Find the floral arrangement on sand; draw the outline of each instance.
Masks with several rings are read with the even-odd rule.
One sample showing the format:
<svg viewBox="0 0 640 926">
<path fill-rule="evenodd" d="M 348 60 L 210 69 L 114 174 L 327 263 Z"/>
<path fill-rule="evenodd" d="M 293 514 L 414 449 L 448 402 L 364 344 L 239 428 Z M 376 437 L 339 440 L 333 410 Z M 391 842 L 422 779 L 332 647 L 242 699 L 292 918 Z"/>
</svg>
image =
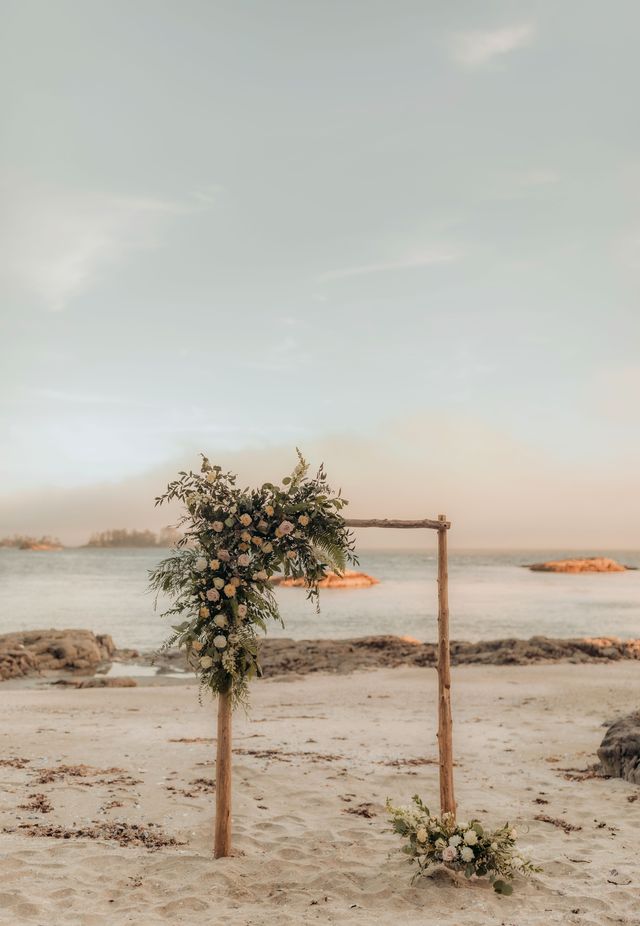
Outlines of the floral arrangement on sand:
<svg viewBox="0 0 640 926">
<path fill-rule="evenodd" d="M 212 465 L 204 455 L 200 473 L 182 471 L 156 501 L 156 506 L 176 499 L 187 508 L 178 525 L 184 532 L 175 549 L 150 575 L 151 589 L 167 594 L 174 602 L 162 616 L 182 617 L 163 647 L 176 645 L 185 649 L 188 661 L 205 687 L 213 693 L 230 693 L 234 703 L 246 702 L 249 679 L 260 673 L 258 634 L 266 631 L 269 619 L 282 622 L 270 580 L 275 573 L 305 580 L 309 596 L 318 605 L 318 584 L 328 570 L 343 572 L 348 562 L 355 563 L 354 541 L 339 512 L 349 503 L 329 487 L 323 466 L 314 476 L 309 476 L 309 467 L 298 450 L 299 461 L 292 474 L 283 479 L 281 487 L 268 482 L 257 489 L 237 488 L 236 476 Z"/>
<path fill-rule="evenodd" d="M 466 877 L 487 877 L 498 894 L 510 894 L 514 891 L 510 881 L 517 875 L 526 875 L 541 870 L 516 851 L 515 844 L 517 833 L 508 823 L 493 832 L 485 831 L 478 821 L 473 820 L 465 825 L 456 823 L 452 815 L 434 816 L 416 794 L 413 798 L 414 807 L 395 807 L 387 800 L 387 809 L 391 819 L 393 831 L 407 841 L 402 850 L 408 857 L 410 863 L 417 863 L 418 869 L 414 876 L 414 881 L 436 865 L 463 872 Z"/>
</svg>

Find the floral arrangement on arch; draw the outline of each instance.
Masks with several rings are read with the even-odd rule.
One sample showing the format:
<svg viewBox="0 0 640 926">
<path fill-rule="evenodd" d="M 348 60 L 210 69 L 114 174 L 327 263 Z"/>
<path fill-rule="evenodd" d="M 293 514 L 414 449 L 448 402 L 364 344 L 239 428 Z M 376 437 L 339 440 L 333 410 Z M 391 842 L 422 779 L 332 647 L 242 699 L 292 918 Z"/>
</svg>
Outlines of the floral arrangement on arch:
<svg viewBox="0 0 640 926">
<path fill-rule="evenodd" d="M 516 851 L 515 844 L 517 833 L 508 823 L 493 832 L 485 831 L 477 820 L 473 820 L 465 825 L 457 824 L 452 815 L 434 816 L 416 794 L 413 798 L 414 807 L 395 807 L 387 800 L 387 809 L 390 815 L 393 831 L 408 841 L 402 850 L 408 857 L 409 862 L 419 864 L 412 881 L 426 874 L 433 865 L 442 865 L 453 870 L 463 871 L 466 877 L 487 877 L 497 893 L 506 895 L 513 892 L 511 881 L 518 874 L 527 875 L 541 870 Z"/>
<path fill-rule="evenodd" d="M 306 580 L 308 595 L 319 606 L 318 583 L 329 569 L 343 572 L 348 562 L 356 563 L 353 538 L 339 512 L 349 503 L 329 487 L 323 466 L 310 478 L 308 465 L 298 450 L 299 461 L 292 474 L 282 479 L 282 487 L 267 482 L 257 489 L 237 488 L 235 474 L 225 473 L 203 456 L 201 472 L 181 472 L 156 501 L 156 506 L 176 499 L 184 504 L 187 510 L 178 525 L 184 531 L 174 553 L 162 561 L 150 575 L 151 588 L 172 597 L 174 603 L 163 615 L 183 618 L 163 647 L 182 646 L 202 685 L 215 693 L 230 693 L 235 704 L 247 701 L 248 680 L 260 673 L 258 632 L 266 632 L 268 619 L 282 622 L 270 580 L 277 572 Z"/>
</svg>

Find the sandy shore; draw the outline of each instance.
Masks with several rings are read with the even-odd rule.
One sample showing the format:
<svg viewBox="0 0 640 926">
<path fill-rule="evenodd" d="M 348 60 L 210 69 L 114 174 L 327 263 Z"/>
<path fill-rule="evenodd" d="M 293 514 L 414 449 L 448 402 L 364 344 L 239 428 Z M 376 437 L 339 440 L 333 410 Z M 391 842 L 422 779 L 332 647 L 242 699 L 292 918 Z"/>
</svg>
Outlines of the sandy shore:
<svg viewBox="0 0 640 926">
<path fill-rule="evenodd" d="M 457 886 L 445 872 L 410 887 L 411 869 L 397 852 L 397 840 L 386 829 L 383 805 L 386 795 L 405 803 L 415 791 L 434 804 L 438 794 L 435 737 L 435 672 L 415 667 L 264 680 L 254 684 L 252 714 L 235 720 L 235 858 L 212 860 L 214 712 L 211 702 L 199 708 L 194 685 L 108 689 L 3 688 L 0 709 L 0 923 L 55 925 L 197 923 L 257 926 L 304 923 L 547 926 L 551 924 L 639 924 L 640 790 L 622 781 L 588 777 L 606 722 L 636 707 L 640 672 L 638 661 L 598 665 L 464 666 L 454 669 L 456 784 L 461 818 L 475 813 L 491 825 L 509 819 L 521 832 L 521 846 L 545 871 L 530 882 L 517 882 L 514 896 L 501 899 L 480 883 Z M 41 826 L 57 833 L 85 828 L 100 838 L 40 838 Z M 156 850 L 118 843 L 138 838 L 178 841 Z M 541 814 L 572 826 L 571 830 L 535 818 Z M 106 825 L 111 821 L 142 825 L 140 830 Z"/>
</svg>

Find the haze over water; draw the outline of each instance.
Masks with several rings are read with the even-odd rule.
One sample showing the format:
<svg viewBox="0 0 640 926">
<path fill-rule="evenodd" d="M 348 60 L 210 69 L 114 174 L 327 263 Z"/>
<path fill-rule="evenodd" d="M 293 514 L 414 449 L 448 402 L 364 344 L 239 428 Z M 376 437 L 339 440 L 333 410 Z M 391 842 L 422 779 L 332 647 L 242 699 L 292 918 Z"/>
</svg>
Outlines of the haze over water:
<svg viewBox="0 0 640 926">
<path fill-rule="evenodd" d="M 534 573 L 520 567 L 526 563 L 578 554 L 606 555 L 632 566 L 640 567 L 640 551 L 574 551 L 549 549 L 534 551 L 452 551 L 449 565 L 452 640 L 479 640 L 513 636 L 524 639 L 537 634 L 559 637 L 612 635 L 627 638 L 640 637 L 640 571 L 611 574 L 565 575 Z M 159 645 L 168 634 L 171 623 L 154 612 L 152 596 L 146 591 L 147 573 L 164 553 L 154 549 L 67 549 L 53 554 L 4 549 L 0 551 L 0 633 L 23 629 L 78 627 L 111 634 L 118 646 L 150 649 Z M 426 641 L 435 640 L 437 590 L 435 550 L 360 550 L 360 568 L 381 580 L 378 586 L 362 589 L 321 591 L 321 613 L 317 615 L 301 589 L 280 589 L 277 593 L 286 627 L 270 626 L 269 634 L 299 639 L 356 637 L 372 634 L 409 635 Z"/>
</svg>

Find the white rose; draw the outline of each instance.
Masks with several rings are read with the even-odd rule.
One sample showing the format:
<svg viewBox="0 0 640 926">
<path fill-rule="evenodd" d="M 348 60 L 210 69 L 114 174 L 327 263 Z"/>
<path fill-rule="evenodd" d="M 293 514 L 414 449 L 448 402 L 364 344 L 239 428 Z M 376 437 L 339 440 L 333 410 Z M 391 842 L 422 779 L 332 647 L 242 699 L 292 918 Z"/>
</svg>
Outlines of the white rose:
<svg viewBox="0 0 640 926">
<path fill-rule="evenodd" d="M 242 619 L 246 618 L 247 612 L 247 607 L 245 604 L 242 604 L 238 605 L 238 616 Z"/>
<path fill-rule="evenodd" d="M 248 566 L 250 563 L 250 558 L 248 554 L 244 553 L 239 556 L 237 562 L 239 566 L 244 567 Z"/>
<path fill-rule="evenodd" d="M 226 616 L 223 614 L 217 614 L 214 618 L 214 625 L 220 628 L 226 627 L 228 623 Z"/>
<path fill-rule="evenodd" d="M 200 572 L 204 571 L 207 567 L 207 560 L 203 557 L 198 557 L 195 562 L 194 567 L 196 571 Z"/>
<path fill-rule="evenodd" d="M 460 852 L 461 857 L 463 861 L 468 862 L 472 861 L 474 857 L 473 850 L 468 846 L 463 846 Z"/>
<path fill-rule="evenodd" d="M 444 862 L 450 862 L 454 861 L 457 856 L 457 850 L 454 846 L 448 845 L 442 851 L 442 858 Z"/>
<path fill-rule="evenodd" d="M 240 515 L 240 521 L 243 526 L 249 526 L 252 522 L 252 516 L 247 513 Z"/>
<path fill-rule="evenodd" d="M 236 593 L 236 586 L 229 583 L 224 588 L 224 594 L 229 598 L 234 597 Z"/>
<path fill-rule="evenodd" d="M 199 610 L 199 616 L 202 618 L 207 618 L 210 616 L 210 612 L 208 608 L 206 606 L 202 606 Z"/>
<path fill-rule="evenodd" d="M 236 576 L 234 576 L 229 580 L 229 584 L 236 587 L 240 586 L 241 582 L 240 578 Z"/>
<path fill-rule="evenodd" d="M 227 644 L 226 638 L 222 635 L 217 635 L 213 640 L 214 646 L 218 649 L 224 649 Z"/>
<path fill-rule="evenodd" d="M 221 590 L 224 587 L 225 583 L 223 579 L 219 577 L 215 577 L 213 581 L 214 581 L 214 585 L 217 590 Z"/>
<path fill-rule="evenodd" d="M 466 845 L 471 846 L 476 845 L 478 841 L 477 833 L 472 829 L 470 829 L 464 833 L 464 841 Z"/>
<path fill-rule="evenodd" d="M 209 564 L 210 568 L 214 571 L 217 571 L 220 567 L 220 563 L 218 559 L 212 559 Z"/>
<path fill-rule="evenodd" d="M 204 656 L 200 658 L 200 666 L 205 669 L 211 667 L 213 664 L 213 659 L 209 656 Z"/>
<path fill-rule="evenodd" d="M 214 602 L 218 601 L 220 598 L 219 590 L 218 592 L 216 589 L 209 589 L 206 593 L 206 597 L 209 601 Z"/>
<path fill-rule="evenodd" d="M 303 514 L 304 515 L 300 515 L 298 519 L 298 523 L 302 526 L 306 526 L 309 524 L 309 520 L 310 520 L 308 516 Z"/>
<path fill-rule="evenodd" d="M 425 843 L 427 839 L 427 831 L 425 827 L 421 825 L 416 831 L 416 838 L 418 842 Z"/>
<path fill-rule="evenodd" d="M 211 524 L 212 528 L 215 532 L 222 532 L 224 528 L 224 526 L 223 522 L 219 521 L 215 521 Z"/>
<path fill-rule="evenodd" d="M 449 838 L 449 845 L 453 847 L 457 847 L 462 842 L 462 838 L 457 834 L 455 834 Z"/>
</svg>

